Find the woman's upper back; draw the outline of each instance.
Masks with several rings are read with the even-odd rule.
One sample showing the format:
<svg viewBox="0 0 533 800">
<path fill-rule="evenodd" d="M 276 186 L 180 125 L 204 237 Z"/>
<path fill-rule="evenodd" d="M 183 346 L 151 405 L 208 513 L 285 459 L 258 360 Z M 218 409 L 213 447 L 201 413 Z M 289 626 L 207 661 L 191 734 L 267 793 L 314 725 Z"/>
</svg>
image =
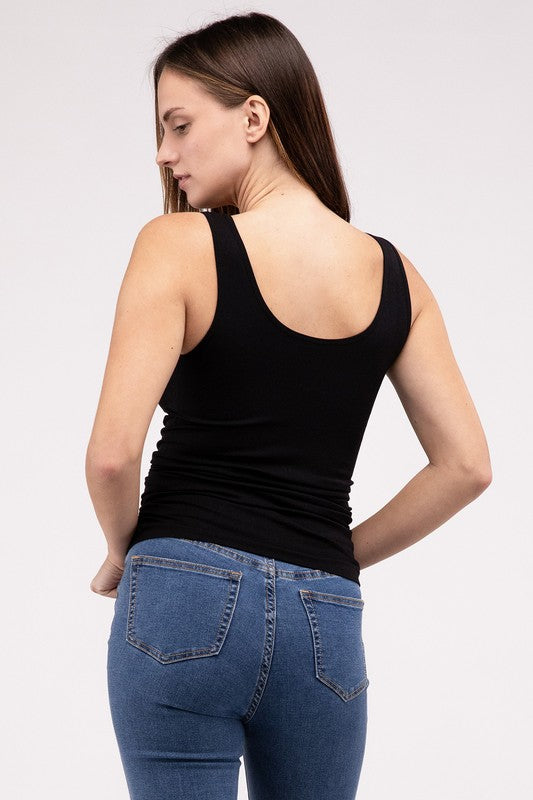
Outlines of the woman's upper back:
<svg viewBox="0 0 533 800">
<path fill-rule="evenodd" d="M 244 247 L 260 303 L 285 327 L 311 337 L 329 339 L 346 338 L 364 331 L 376 317 L 381 297 L 384 260 L 383 251 L 377 240 L 326 209 L 317 213 L 294 215 L 282 220 L 260 212 L 246 212 L 232 217 L 237 235 Z M 202 339 L 214 318 L 217 301 L 217 275 L 212 235 L 204 218 L 193 223 L 200 229 L 193 238 L 194 246 L 185 288 L 187 319 L 182 354 L 189 353 Z M 414 320 L 420 298 L 411 296 Z M 190 213 L 189 217 L 205 215 Z"/>
</svg>

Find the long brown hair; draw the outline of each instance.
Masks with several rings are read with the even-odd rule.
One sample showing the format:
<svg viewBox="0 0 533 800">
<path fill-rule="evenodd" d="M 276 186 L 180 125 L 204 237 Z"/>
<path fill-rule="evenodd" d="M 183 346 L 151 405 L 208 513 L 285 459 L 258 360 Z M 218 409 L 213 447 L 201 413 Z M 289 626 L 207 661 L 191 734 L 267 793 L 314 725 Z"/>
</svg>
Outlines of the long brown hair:
<svg viewBox="0 0 533 800">
<path fill-rule="evenodd" d="M 242 104 L 251 94 L 259 94 L 269 106 L 270 116 L 267 130 L 282 161 L 297 179 L 310 187 L 324 204 L 346 221 L 350 221 L 350 204 L 320 86 L 312 64 L 298 40 L 285 25 L 272 16 L 257 11 L 221 19 L 179 37 L 167 45 L 152 64 L 155 98 L 156 141 L 158 151 L 163 137 L 157 99 L 157 86 L 163 68 L 175 70 L 196 80 L 225 107 L 232 108 Z M 164 213 L 199 210 L 187 203 L 169 167 L 160 167 L 164 201 Z M 234 215 L 240 211 L 236 206 L 230 205 L 216 210 Z"/>
</svg>

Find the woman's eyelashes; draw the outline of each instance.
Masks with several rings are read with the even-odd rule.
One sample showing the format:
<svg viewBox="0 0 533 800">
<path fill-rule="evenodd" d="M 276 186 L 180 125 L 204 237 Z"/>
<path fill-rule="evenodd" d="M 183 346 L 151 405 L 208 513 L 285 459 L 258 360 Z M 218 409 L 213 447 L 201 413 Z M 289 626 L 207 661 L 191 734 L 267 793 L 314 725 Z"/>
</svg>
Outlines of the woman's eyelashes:
<svg viewBox="0 0 533 800">
<path fill-rule="evenodd" d="M 173 128 L 174 131 L 178 131 L 183 132 L 184 129 L 188 127 L 188 123 L 186 123 Z"/>
</svg>

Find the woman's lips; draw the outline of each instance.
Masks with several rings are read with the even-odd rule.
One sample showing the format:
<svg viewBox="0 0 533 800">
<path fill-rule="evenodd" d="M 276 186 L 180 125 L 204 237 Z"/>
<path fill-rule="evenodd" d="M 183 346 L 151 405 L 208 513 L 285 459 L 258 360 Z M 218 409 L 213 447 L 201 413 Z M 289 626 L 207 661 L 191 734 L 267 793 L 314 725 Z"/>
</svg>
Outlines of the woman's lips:
<svg viewBox="0 0 533 800">
<path fill-rule="evenodd" d="M 188 175 L 186 176 L 181 177 L 183 178 L 179 178 L 179 184 L 180 188 L 182 187 L 184 182 L 191 176 Z"/>
</svg>

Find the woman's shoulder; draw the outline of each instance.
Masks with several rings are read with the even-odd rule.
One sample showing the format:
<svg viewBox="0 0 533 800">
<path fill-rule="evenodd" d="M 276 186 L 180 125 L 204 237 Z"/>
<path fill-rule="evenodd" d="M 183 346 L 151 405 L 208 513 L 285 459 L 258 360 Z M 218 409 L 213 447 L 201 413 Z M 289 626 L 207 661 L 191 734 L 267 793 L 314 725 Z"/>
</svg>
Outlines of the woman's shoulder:
<svg viewBox="0 0 533 800">
<path fill-rule="evenodd" d="M 393 243 L 401 259 L 408 284 L 412 311 L 411 326 L 423 308 L 430 302 L 437 302 L 430 287 L 422 275 L 419 268 L 415 266 L 405 253 L 402 252 L 397 245 Z"/>
<path fill-rule="evenodd" d="M 194 277 L 202 260 L 209 261 L 211 244 L 210 244 L 207 224 L 204 215 L 197 212 L 173 212 L 159 215 L 148 220 L 139 230 L 136 236 L 130 261 L 129 272 L 144 273 L 144 280 L 171 290 L 171 296 L 177 290 L 185 296 L 190 280 Z"/>
<path fill-rule="evenodd" d="M 169 254 L 174 263 L 177 258 L 185 264 L 191 264 L 191 255 L 196 254 L 196 258 L 208 247 L 210 237 L 209 228 L 203 214 L 198 212 L 173 212 L 162 214 L 150 219 L 142 226 L 137 235 L 137 241 L 162 259 Z"/>
<path fill-rule="evenodd" d="M 376 237 L 385 241 L 392 245 L 400 257 L 408 284 L 412 312 L 411 321 L 411 326 L 426 303 L 436 300 L 429 286 L 419 270 L 413 263 L 405 253 L 400 250 L 395 237 L 389 237 L 386 233 L 365 231 L 356 227 L 351 223 L 345 223 L 350 226 L 362 242 L 368 241 L 372 242 L 377 246 Z"/>
<path fill-rule="evenodd" d="M 156 242 L 159 238 L 163 245 L 167 239 L 172 239 L 178 236 L 194 235 L 195 232 L 205 230 L 205 218 L 203 214 L 198 212 L 175 212 L 165 213 L 152 218 L 145 223 L 140 230 L 138 234 L 146 237 L 153 236 Z"/>
</svg>

